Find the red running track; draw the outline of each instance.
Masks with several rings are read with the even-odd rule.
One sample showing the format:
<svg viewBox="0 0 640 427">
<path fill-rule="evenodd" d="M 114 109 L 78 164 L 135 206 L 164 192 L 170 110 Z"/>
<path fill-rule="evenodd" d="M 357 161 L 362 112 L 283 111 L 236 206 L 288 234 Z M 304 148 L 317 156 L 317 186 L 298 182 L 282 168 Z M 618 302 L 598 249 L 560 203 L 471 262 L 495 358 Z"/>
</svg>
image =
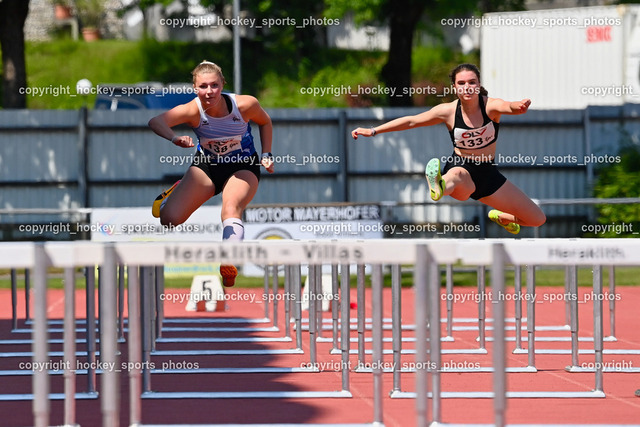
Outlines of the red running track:
<svg viewBox="0 0 640 427">
<path fill-rule="evenodd" d="M 357 364 L 357 355 L 350 357 L 350 386 L 353 398 L 279 399 L 143 399 L 142 404 L 143 424 L 168 424 L 293 423 L 308 424 L 331 423 L 370 423 L 373 419 L 373 382 L 371 374 L 352 372 Z M 640 374 L 604 372 L 605 398 L 533 399 L 508 399 L 506 421 L 510 424 L 640 424 L 640 398 L 634 396 L 635 390 L 640 388 Z M 341 389 L 340 355 L 330 355 L 331 343 L 319 342 L 318 361 L 324 371 L 316 373 L 203 374 L 153 374 L 151 384 L 153 391 L 336 391 Z M 507 389 L 511 391 L 591 391 L 594 387 L 595 375 L 591 373 L 567 373 L 564 368 L 571 363 L 570 355 L 552 355 L 538 354 L 536 358 L 537 373 L 509 373 Z M 303 332 L 303 354 L 268 355 L 152 356 L 155 368 L 170 367 L 305 367 L 309 360 L 309 337 Z M 640 329 L 639 325 L 640 287 L 619 287 L 616 304 L 616 342 L 605 342 L 605 349 L 640 349 Z M 235 288 L 229 291 L 230 300 L 226 312 L 202 313 L 186 313 L 183 304 L 165 302 L 166 318 L 262 318 L 264 313 L 261 290 Z M 442 399 L 442 423 L 492 423 L 494 418 L 492 399 Z M 536 314 L 537 326 L 564 325 L 565 306 L 561 299 L 562 287 L 537 288 Z M 392 374 L 384 374 L 384 425 L 389 426 L 415 426 L 415 401 L 411 399 L 391 399 L 388 394 L 392 387 Z M 446 373 L 442 374 L 442 391 L 492 391 L 491 373 Z M 274 342 L 216 343 L 158 343 L 157 350 L 184 349 L 292 349 L 295 342 Z M 27 426 L 33 424 L 31 401 L 0 402 L 0 426 Z M 260 332 L 253 329 L 269 324 L 248 324 L 238 332 L 165 332 L 163 337 L 252 337 L 275 338 L 284 336 L 284 332 Z M 462 298 L 453 305 L 455 318 L 478 318 L 477 291 L 471 288 L 459 288 L 454 292 Z M 31 334 L 11 332 L 10 290 L 0 290 L 0 339 L 25 339 Z M 443 354 L 442 361 L 450 366 L 487 367 L 491 364 L 491 342 L 487 342 L 488 355 Z M 77 401 L 77 422 L 85 427 L 101 425 L 100 400 Z M 591 289 L 581 286 L 579 300 L 580 337 L 593 337 L 592 304 L 586 300 Z M 31 376 L 0 376 L 1 393 L 31 393 Z M 443 349 L 477 349 L 477 331 L 454 331 L 455 342 L 443 342 Z M 640 355 L 604 355 L 605 364 L 614 367 L 640 367 Z M 48 292 L 49 318 L 60 319 L 63 314 L 63 294 L 59 289 Z M 124 371 L 120 379 L 121 425 L 129 424 L 128 379 Z M 403 324 L 412 324 L 414 303 L 412 289 L 403 289 Z M 522 367 L 527 366 L 527 354 L 511 354 L 516 343 L 508 341 L 507 366 Z M 63 401 L 52 401 L 50 425 L 63 424 Z M 29 358 L 0 357 L 0 370 L 17 369 Z M 536 342 L 536 349 L 569 349 L 569 342 Z M 415 391 L 414 373 L 404 373 L 401 380 L 401 390 Z M 0 353 L 29 351 L 29 345 L 0 344 Z M 77 291 L 77 317 L 84 317 L 85 292 Z M 568 330 L 537 332 L 538 337 L 570 337 Z M 63 393 L 62 375 L 53 375 L 50 391 Z M 390 289 L 384 289 L 384 317 L 391 317 Z M 604 303 L 604 336 L 610 335 L 608 303 Z M 77 375 L 77 392 L 86 391 L 86 376 Z M 24 320 L 24 300 L 22 291 L 19 296 L 19 318 Z M 592 364 L 594 355 L 580 355 L 580 364 Z M 371 316 L 370 293 L 368 288 L 366 305 L 367 317 Z M 284 307 L 279 303 L 279 326 L 283 326 Z M 127 345 L 121 342 L 122 361 L 127 361 Z M 581 341 L 580 349 L 593 349 L 593 342 Z M 403 365 L 413 362 L 414 354 L 402 356 Z M 514 317 L 514 303 L 508 302 L 507 316 Z M 385 353 L 384 366 L 391 366 L 391 355 Z M 167 293 L 184 294 L 187 290 L 167 290 Z M 405 342 L 403 348 L 414 349 L 414 342 Z M 491 316 L 491 303 L 487 303 L 487 317 Z M 52 345 L 51 350 L 62 350 L 62 345 Z M 413 331 L 406 331 L 403 337 L 413 337 Z M 442 301 L 442 318 L 446 312 L 446 304 Z M 455 326 L 468 326 L 473 324 L 456 322 Z M 61 361 L 61 357 L 51 357 L 52 362 Z M 513 337 L 515 332 L 511 329 L 506 335 Z M 52 334 L 51 338 L 60 338 L 62 334 Z M 391 344 L 387 342 L 384 349 L 391 349 Z M 388 329 L 383 336 L 391 337 Z M 352 339 L 358 334 L 352 330 Z"/>
</svg>

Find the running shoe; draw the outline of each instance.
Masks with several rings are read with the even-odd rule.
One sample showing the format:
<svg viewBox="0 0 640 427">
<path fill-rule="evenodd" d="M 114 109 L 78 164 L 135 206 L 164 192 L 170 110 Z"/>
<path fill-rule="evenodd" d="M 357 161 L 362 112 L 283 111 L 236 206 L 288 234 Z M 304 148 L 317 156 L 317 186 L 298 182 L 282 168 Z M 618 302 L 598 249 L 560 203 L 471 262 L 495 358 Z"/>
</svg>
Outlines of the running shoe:
<svg viewBox="0 0 640 427">
<path fill-rule="evenodd" d="M 223 286 L 228 287 L 233 287 L 235 283 L 235 279 L 238 273 L 236 267 L 232 265 L 220 265 L 220 273 L 222 277 L 223 281 Z"/>
<path fill-rule="evenodd" d="M 445 183 L 441 176 L 440 167 L 440 161 L 436 158 L 432 158 L 428 163 L 425 169 L 425 174 L 430 190 L 430 196 L 433 201 L 437 201 L 441 199 L 444 194 L 445 187 Z"/>
<path fill-rule="evenodd" d="M 503 224 L 500 220 L 498 216 L 504 212 L 494 209 L 488 212 L 488 216 L 490 220 L 505 228 L 509 233 L 514 234 L 518 234 L 520 230 L 520 225 L 516 223 L 510 222 L 507 224 Z"/>
<path fill-rule="evenodd" d="M 168 197 L 178 184 L 181 181 L 177 181 L 172 187 L 166 190 L 157 197 L 153 203 L 152 208 L 152 215 L 157 218 L 161 217 L 160 216 L 160 211 L 166 201 Z"/>
</svg>

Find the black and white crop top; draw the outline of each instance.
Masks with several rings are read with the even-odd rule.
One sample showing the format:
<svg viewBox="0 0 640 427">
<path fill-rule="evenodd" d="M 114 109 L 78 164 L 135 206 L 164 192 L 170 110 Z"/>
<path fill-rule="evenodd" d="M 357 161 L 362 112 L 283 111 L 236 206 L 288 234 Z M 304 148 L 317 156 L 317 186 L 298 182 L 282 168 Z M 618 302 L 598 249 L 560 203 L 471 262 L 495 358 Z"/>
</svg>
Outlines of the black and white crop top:
<svg viewBox="0 0 640 427">
<path fill-rule="evenodd" d="M 454 148 L 470 150 L 482 149 L 496 142 L 499 130 L 499 123 L 491 120 L 486 113 L 484 100 L 482 95 L 479 95 L 479 104 L 483 119 L 483 125 L 478 128 L 471 128 L 465 124 L 462 114 L 460 102 L 458 99 L 455 116 L 454 128 L 449 131 Z"/>
</svg>

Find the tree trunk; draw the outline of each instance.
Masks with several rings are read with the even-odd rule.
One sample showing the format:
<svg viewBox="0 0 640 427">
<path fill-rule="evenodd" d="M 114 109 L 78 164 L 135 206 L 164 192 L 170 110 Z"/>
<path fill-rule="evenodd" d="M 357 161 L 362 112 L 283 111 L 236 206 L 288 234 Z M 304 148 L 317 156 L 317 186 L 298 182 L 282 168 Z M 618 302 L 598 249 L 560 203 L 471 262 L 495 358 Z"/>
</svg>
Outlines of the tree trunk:
<svg viewBox="0 0 640 427">
<path fill-rule="evenodd" d="M 24 25 L 29 9 L 29 0 L 1 0 L 0 5 L 0 47 L 2 51 L 3 80 L 2 89 L 2 106 L 6 109 L 11 108 L 15 109 L 26 108 L 26 96 L 20 89 L 26 88 L 26 73 L 24 47 Z"/>
<path fill-rule="evenodd" d="M 398 2 L 394 2 L 389 14 L 390 40 L 388 60 L 382 70 L 382 78 L 388 88 L 395 91 L 389 99 L 391 106 L 412 106 L 412 99 L 406 92 L 411 86 L 411 71 L 413 34 L 427 2 L 423 0 L 405 0 Z"/>
</svg>

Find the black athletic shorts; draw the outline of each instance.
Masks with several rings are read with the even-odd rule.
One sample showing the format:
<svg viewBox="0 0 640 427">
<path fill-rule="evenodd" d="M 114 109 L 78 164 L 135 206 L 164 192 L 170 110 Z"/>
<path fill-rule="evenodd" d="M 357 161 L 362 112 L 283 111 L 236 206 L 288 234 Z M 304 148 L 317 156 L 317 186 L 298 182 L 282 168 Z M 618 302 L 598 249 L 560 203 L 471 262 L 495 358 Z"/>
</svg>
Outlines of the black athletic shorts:
<svg viewBox="0 0 640 427">
<path fill-rule="evenodd" d="M 247 157 L 232 159 L 236 162 L 224 162 L 224 157 L 220 157 L 213 155 L 208 155 L 198 151 L 195 155 L 191 165 L 200 169 L 205 172 L 212 181 L 215 187 L 215 195 L 220 194 L 229 178 L 235 173 L 241 170 L 247 170 L 251 172 L 260 180 L 261 173 L 260 168 L 261 164 L 257 152 Z M 211 159 L 219 159 L 219 162 L 212 162 Z"/>
<path fill-rule="evenodd" d="M 454 152 L 447 160 L 442 173 L 443 175 L 453 167 L 462 167 L 468 172 L 476 188 L 474 192 L 469 196 L 473 199 L 477 200 L 494 194 L 507 180 L 493 163 L 489 162 L 479 162 L 472 159 L 465 158 L 460 156 Z"/>
</svg>

